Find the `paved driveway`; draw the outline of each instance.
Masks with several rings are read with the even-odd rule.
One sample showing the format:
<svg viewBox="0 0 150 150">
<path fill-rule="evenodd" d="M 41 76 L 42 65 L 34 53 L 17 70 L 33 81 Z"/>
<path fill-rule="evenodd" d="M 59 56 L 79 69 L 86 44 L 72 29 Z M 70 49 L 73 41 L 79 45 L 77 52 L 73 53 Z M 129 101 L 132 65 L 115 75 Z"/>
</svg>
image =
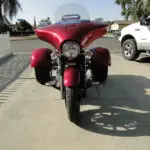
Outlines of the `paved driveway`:
<svg viewBox="0 0 150 150">
<path fill-rule="evenodd" d="M 139 63 L 126 61 L 118 55 L 112 53 L 112 66 L 109 70 L 109 77 L 107 82 L 100 90 L 100 96 L 97 95 L 95 87 L 88 90 L 88 99 L 83 101 L 84 103 L 81 108 L 81 125 L 78 127 L 68 121 L 64 101 L 60 99 L 60 92 L 50 87 L 43 86 L 37 83 L 34 76 L 34 72 L 30 67 L 14 82 L 2 92 L 0 94 L 0 100 L 1 104 L 0 109 L 0 149 L 3 150 L 101 150 L 99 149 L 108 150 L 150 150 L 150 96 L 147 89 L 150 89 L 150 79 L 149 66 Z"/>
</svg>

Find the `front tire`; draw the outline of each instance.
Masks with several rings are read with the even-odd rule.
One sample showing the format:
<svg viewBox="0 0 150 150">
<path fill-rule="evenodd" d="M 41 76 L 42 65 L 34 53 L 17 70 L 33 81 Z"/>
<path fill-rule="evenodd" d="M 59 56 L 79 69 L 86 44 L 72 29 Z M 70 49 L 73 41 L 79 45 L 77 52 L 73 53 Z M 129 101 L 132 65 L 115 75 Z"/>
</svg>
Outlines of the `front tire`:
<svg viewBox="0 0 150 150">
<path fill-rule="evenodd" d="M 50 81 L 51 77 L 50 76 L 50 72 L 49 74 L 50 70 L 49 68 L 36 67 L 35 69 L 35 73 L 36 79 L 40 84 L 45 85 L 46 82 Z"/>
<path fill-rule="evenodd" d="M 66 107 L 69 120 L 74 123 L 78 125 L 79 121 L 80 105 L 80 97 L 78 93 L 77 94 L 77 89 L 73 88 L 66 87 L 66 98 L 65 96 L 66 103 Z"/>
<path fill-rule="evenodd" d="M 134 39 L 129 39 L 125 41 L 124 41 L 122 46 L 123 56 L 126 60 L 134 61 L 135 60 L 138 58 L 140 53 L 139 53 L 137 49 L 136 42 Z"/>
</svg>

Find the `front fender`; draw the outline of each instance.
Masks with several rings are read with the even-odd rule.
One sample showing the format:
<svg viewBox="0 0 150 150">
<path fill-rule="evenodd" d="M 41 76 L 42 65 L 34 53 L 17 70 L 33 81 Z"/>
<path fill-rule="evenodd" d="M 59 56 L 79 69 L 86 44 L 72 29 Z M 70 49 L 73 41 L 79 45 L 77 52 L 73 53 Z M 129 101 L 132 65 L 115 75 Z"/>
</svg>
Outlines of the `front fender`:
<svg viewBox="0 0 150 150">
<path fill-rule="evenodd" d="M 91 50 L 93 54 L 93 58 L 97 61 L 97 63 L 103 66 L 111 66 L 111 58 L 109 50 L 105 48 L 99 47 L 98 47 L 91 49 Z"/>
<path fill-rule="evenodd" d="M 77 87 L 80 83 L 80 73 L 77 69 L 70 67 L 71 68 L 67 68 L 64 72 L 64 85 L 67 87 Z"/>
<path fill-rule="evenodd" d="M 52 50 L 51 50 L 47 48 L 41 48 L 33 50 L 31 57 L 30 62 L 32 68 L 35 67 L 50 67 L 51 65 L 51 56 Z"/>
</svg>

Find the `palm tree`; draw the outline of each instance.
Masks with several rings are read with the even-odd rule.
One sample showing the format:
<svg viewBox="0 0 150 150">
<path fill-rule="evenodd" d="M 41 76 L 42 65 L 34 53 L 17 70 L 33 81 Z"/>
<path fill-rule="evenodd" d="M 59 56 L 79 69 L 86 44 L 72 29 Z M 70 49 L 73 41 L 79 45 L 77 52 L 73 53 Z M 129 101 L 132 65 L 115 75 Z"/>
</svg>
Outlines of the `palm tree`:
<svg viewBox="0 0 150 150">
<path fill-rule="evenodd" d="M 18 0 L 0 0 L 0 24 L 2 27 L 3 23 L 3 15 L 8 15 L 11 20 L 14 16 L 18 15 L 17 14 L 19 9 L 22 10 L 21 6 Z M 0 27 L 0 33 L 2 29 Z"/>
</svg>

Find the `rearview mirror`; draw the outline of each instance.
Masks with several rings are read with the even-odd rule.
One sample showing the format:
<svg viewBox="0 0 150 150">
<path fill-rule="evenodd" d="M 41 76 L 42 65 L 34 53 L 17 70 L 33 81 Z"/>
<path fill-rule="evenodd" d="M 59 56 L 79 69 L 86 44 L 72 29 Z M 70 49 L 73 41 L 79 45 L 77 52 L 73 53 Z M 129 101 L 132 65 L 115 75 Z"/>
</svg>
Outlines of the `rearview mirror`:
<svg viewBox="0 0 150 150">
<path fill-rule="evenodd" d="M 150 17 L 149 19 L 148 15 L 144 15 L 141 17 L 140 24 L 144 26 L 150 25 Z"/>
<path fill-rule="evenodd" d="M 149 27 L 150 23 L 150 18 L 149 16 L 146 20 L 146 25 L 148 25 Z"/>
<path fill-rule="evenodd" d="M 140 21 L 140 25 L 145 26 L 146 25 L 145 21 L 141 20 Z"/>
<path fill-rule="evenodd" d="M 150 22 L 146 20 L 144 21 L 140 21 L 140 25 L 145 26 L 150 26 Z"/>
</svg>

